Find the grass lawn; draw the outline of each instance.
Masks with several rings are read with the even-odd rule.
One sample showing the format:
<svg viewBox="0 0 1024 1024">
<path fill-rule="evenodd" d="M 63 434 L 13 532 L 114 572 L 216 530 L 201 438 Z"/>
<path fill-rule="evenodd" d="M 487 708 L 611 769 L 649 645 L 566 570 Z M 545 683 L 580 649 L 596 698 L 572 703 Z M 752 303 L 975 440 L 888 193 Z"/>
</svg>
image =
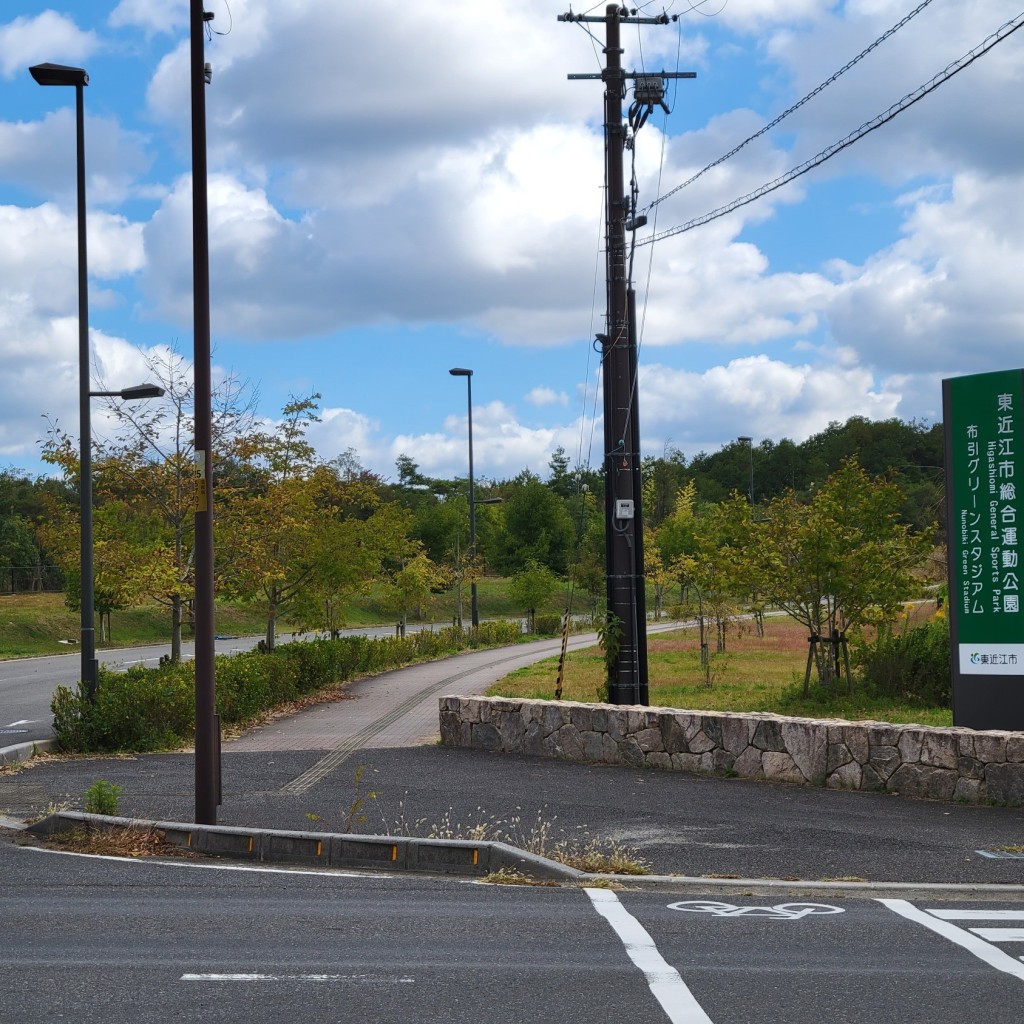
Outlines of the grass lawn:
<svg viewBox="0 0 1024 1024">
<path fill-rule="evenodd" d="M 77 642 L 80 636 L 80 614 L 68 608 L 61 593 L 0 594 L 0 659 L 67 653 L 77 650 Z M 96 636 L 98 649 L 170 642 L 170 610 L 155 604 L 113 612 L 111 618 L 111 634 L 109 642 L 101 641 L 98 622 Z M 219 632 L 248 635 L 261 635 L 265 629 L 265 621 L 257 609 L 230 605 L 218 606 L 216 627 Z M 282 632 L 291 631 L 291 625 L 281 621 L 278 628 Z M 192 639 L 187 628 L 183 633 L 183 640 Z M 67 640 L 77 641 L 74 645 L 60 643 Z"/>
<path fill-rule="evenodd" d="M 802 717 L 865 720 L 944 726 L 952 725 L 952 714 L 949 708 L 923 708 L 899 703 L 890 698 L 878 699 L 866 693 L 856 681 L 853 696 L 846 696 L 844 682 L 833 692 L 825 692 L 812 680 L 811 697 L 804 699 L 802 692 L 808 644 L 806 629 L 788 618 L 767 617 L 764 637 L 757 637 L 752 623 L 744 621 L 728 634 L 725 654 L 712 656 L 713 686 L 705 686 L 700 666 L 697 632 L 691 629 L 648 637 L 650 705 L 692 710 L 763 711 Z M 556 657 L 513 672 L 488 690 L 488 695 L 545 699 L 553 699 L 557 667 Z M 604 662 L 597 648 L 568 654 L 563 692 L 564 699 L 587 702 L 596 700 L 603 680 Z"/>
<path fill-rule="evenodd" d="M 67 608 L 62 593 L 24 593 L 20 594 L 0 594 L 0 659 L 67 653 L 77 646 L 59 642 L 80 638 L 80 618 L 78 612 Z M 170 611 L 154 603 L 112 613 L 110 642 L 102 641 L 97 623 L 97 645 L 99 649 L 170 642 Z M 267 625 L 258 606 L 218 603 L 215 626 L 219 633 L 262 636 Z M 477 586 L 480 618 L 520 618 L 525 614 L 508 597 L 509 579 L 486 576 Z M 351 602 L 344 610 L 343 625 L 349 627 L 396 623 L 397 615 L 380 601 L 380 594 L 371 589 L 369 593 Z M 422 623 L 452 624 L 459 600 L 454 590 L 431 596 L 421 610 L 422 618 L 409 617 L 411 629 Z M 560 614 L 565 602 L 565 591 L 559 591 L 546 608 L 537 611 Z M 284 635 L 302 627 L 285 616 L 278 619 L 278 634 Z M 470 587 L 466 585 L 462 593 L 463 622 L 468 624 L 470 617 Z M 185 641 L 192 639 L 187 627 L 182 634 Z"/>
</svg>

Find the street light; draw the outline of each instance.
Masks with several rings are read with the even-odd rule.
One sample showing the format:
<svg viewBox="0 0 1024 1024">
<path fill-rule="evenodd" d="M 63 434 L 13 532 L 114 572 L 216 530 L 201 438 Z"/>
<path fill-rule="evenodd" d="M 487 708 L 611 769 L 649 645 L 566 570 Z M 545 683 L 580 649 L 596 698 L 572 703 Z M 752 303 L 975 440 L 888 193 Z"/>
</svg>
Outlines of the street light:
<svg viewBox="0 0 1024 1024">
<path fill-rule="evenodd" d="M 132 386 L 115 391 L 89 391 L 90 397 L 115 397 L 125 401 L 131 401 L 143 399 L 162 397 L 165 393 L 165 389 L 150 382 Z"/>
<path fill-rule="evenodd" d="M 91 436 L 89 383 L 90 363 L 88 309 L 84 123 L 84 88 L 90 80 L 85 69 L 49 63 L 29 67 L 30 74 L 41 86 L 74 86 L 76 94 L 76 127 L 78 282 L 80 457 L 80 476 L 81 676 L 90 700 L 95 700 L 98 672 L 96 658 L 92 591 L 93 571 L 92 524 Z"/>
<path fill-rule="evenodd" d="M 737 441 L 748 444 L 750 462 L 749 463 L 749 502 L 752 507 L 754 504 L 754 478 L 752 437 L 748 436 L 740 436 Z"/>
<path fill-rule="evenodd" d="M 467 384 L 468 417 L 469 495 L 470 537 L 469 553 L 471 562 L 475 561 L 476 553 L 474 477 L 473 462 L 472 398 L 471 383 L 473 369 L 455 367 L 448 372 L 453 376 L 466 378 Z M 475 579 L 471 583 L 471 623 L 474 628 L 479 626 L 477 585 Z"/>
</svg>

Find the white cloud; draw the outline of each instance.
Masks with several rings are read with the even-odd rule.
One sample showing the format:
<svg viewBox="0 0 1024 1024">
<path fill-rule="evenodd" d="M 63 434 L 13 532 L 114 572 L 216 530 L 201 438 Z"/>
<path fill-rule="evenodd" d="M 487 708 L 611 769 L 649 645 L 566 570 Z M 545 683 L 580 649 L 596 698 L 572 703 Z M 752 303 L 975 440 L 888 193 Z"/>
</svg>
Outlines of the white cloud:
<svg viewBox="0 0 1024 1024">
<path fill-rule="evenodd" d="M 46 115 L 38 122 L 0 122 L 0 174 L 6 182 L 14 183 L 45 197 L 59 196 L 66 205 L 76 203 L 75 145 L 76 135 L 73 104 Z M 87 207 L 120 203 L 132 192 L 137 179 L 149 166 L 143 136 L 126 130 L 113 118 L 87 116 L 85 126 Z"/>
<path fill-rule="evenodd" d="M 77 216 L 48 203 L 31 209 L 0 205 L 0 394 L 4 395 L 3 416 L 0 420 L 0 456 L 28 463 L 38 457 L 37 442 L 46 427 L 40 418 L 46 412 L 71 431 L 77 433 L 78 356 L 77 279 Z M 123 218 L 95 211 L 88 219 L 92 306 L 96 310 L 115 300 L 109 291 L 97 285 L 98 280 L 119 278 L 138 269 L 142 260 L 141 230 Z M 106 336 L 94 330 L 92 337 L 97 367 L 102 367 L 109 346 Z M 118 366 L 126 357 L 122 354 L 112 365 Z"/>
<path fill-rule="evenodd" d="M 1018 269 L 1024 259 L 1024 216 L 1018 203 L 1019 181 L 1015 178 L 986 179 L 973 174 L 956 175 L 950 197 L 921 196 L 908 212 L 903 239 L 857 268 L 846 266 L 828 311 L 835 340 L 857 350 L 861 360 L 890 372 L 913 373 L 924 370 L 948 374 L 963 372 L 967 366 L 977 371 L 1020 365 L 1020 340 L 1024 332 L 1024 310 L 1021 306 Z"/>
<path fill-rule="evenodd" d="M 568 395 L 563 391 L 556 391 L 548 387 L 539 386 L 534 388 L 525 396 L 525 400 L 530 404 L 537 407 L 541 407 L 553 405 L 560 405 L 564 407 L 568 405 Z"/>
<path fill-rule="evenodd" d="M 0 26 L 0 75 L 9 79 L 20 73 L 26 73 L 29 66 L 46 62 L 78 65 L 98 49 L 98 40 L 94 33 L 81 31 L 71 19 L 52 10 L 47 10 L 34 17 L 20 16 Z"/>
<path fill-rule="evenodd" d="M 741 435 L 802 440 L 836 420 L 843 421 L 854 415 L 884 419 L 899 414 L 901 394 L 887 382 L 877 384 L 871 372 L 865 368 L 807 364 L 793 365 L 761 355 L 737 359 L 701 373 L 679 370 L 659 364 L 640 367 L 640 414 L 647 438 L 646 447 L 659 448 L 658 438 L 671 441 L 690 455 L 703 448 L 715 448 L 725 439 Z"/>
<path fill-rule="evenodd" d="M 109 17 L 109 24 L 116 28 L 137 27 L 143 29 L 147 35 L 169 33 L 187 25 L 189 21 L 189 6 L 183 2 L 169 3 L 164 0 L 121 0 Z"/>
</svg>

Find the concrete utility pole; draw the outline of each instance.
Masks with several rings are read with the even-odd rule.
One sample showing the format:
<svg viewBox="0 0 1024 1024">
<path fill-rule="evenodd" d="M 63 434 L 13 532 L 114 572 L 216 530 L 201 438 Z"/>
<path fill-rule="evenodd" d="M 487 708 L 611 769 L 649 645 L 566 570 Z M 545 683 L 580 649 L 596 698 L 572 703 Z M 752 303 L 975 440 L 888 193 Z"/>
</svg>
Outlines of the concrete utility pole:
<svg viewBox="0 0 1024 1024">
<path fill-rule="evenodd" d="M 647 221 L 638 216 L 624 190 L 623 156 L 627 141 L 627 127 L 622 114 L 627 79 L 635 80 L 637 107 L 663 106 L 664 78 L 695 77 L 693 73 L 626 73 L 621 64 L 620 25 L 625 24 L 669 25 L 675 16 L 639 17 L 618 4 L 609 4 L 604 16 L 565 14 L 557 17 L 560 22 L 604 22 L 606 29 L 606 66 L 600 74 L 569 74 L 569 80 L 596 79 L 605 81 L 606 233 L 607 333 L 597 336 L 602 349 L 607 607 L 609 636 L 617 639 L 617 652 L 609 683 L 609 700 L 615 704 L 648 704 L 645 583 L 641 499 L 641 465 L 638 408 L 635 296 L 628 277 L 625 235 Z"/>
</svg>

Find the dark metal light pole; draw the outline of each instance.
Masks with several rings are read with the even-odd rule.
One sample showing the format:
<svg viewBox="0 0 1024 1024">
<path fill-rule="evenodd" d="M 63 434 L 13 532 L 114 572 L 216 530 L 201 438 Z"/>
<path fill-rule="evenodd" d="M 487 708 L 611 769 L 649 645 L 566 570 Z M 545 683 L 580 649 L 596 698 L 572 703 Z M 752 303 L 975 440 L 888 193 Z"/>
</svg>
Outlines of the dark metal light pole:
<svg viewBox="0 0 1024 1024">
<path fill-rule="evenodd" d="M 753 455 L 753 439 L 749 436 L 740 436 L 737 441 L 748 444 L 749 454 L 749 502 L 752 507 L 754 504 L 754 478 Z"/>
<path fill-rule="evenodd" d="M 461 376 L 466 378 L 467 382 L 468 415 L 469 497 L 470 537 L 469 552 L 471 564 L 475 563 L 476 553 L 474 473 L 473 462 L 472 396 L 471 385 L 473 370 L 465 368 L 453 368 L 449 371 L 452 376 Z M 476 580 L 471 581 L 471 624 L 474 629 L 479 626 L 478 597 Z"/>
<path fill-rule="evenodd" d="M 85 174 L 84 115 L 84 88 L 90 80 L 85 69 L 49 63 L 45 63 L 28 68 L 37 83 L 44 86 L 74 86 L 76 94 L 76 130 L 78 282 L 80 456 L 80 571 L 81 677 L 86 686 L 89 699 L 95 701 L 98 678 L 98 664 L 95 653 L 95 636 L 92 489 L 90 400 L 89 392 L 90 366 Z"/>
<path fill-rule="evenodd" d="M 195 822 L 202 824 L 216 824 L 220 795 L 220 731 L 215 702 L 215 646 L 212 445 L 212 402 L 208 217 L 205 90 L 208 78 L 204 55 L 204 26 L 214 15 L 203 11 L 203 0 L 190 0 L 192 159 L 193 214 L 195 449 L 196 498 L 195 515 L 195 692 L 196 714 L 195 756 Z"/>
</svg>

